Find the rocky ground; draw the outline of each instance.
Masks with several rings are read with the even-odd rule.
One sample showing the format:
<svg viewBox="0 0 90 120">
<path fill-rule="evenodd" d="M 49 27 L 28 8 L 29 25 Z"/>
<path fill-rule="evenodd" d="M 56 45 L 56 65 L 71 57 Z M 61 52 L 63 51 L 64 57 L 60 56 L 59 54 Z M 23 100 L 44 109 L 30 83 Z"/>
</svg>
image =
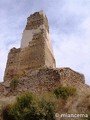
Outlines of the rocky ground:
<svg viewBox="0 0 90 120">
<path fill-rule="evenodd" d="M 53 92 L 54 89 L 60 86 L 70 86 L 76 88 L 77 92 L 78 93 L 74 96 L 70 97 L 66 100 L 59 100 L 58 103 L 58 110 L 59 114 L 64 113 L 75 113 L 73 114 L 80 113 L 88 113 L 90 110 L 90 86 L 86 85 L 85 82 L 84 75 L 81 74 L 72 70 L 69 68 L 54 68 L 56 69 L 48 68 L 41 68 L 39 69 L 26 71 L 25 75 L 20 78 L 18 78 L 18 84 L 16 88 L 14 89 L 12 89 L 10 85 L 11 81 L 8 81 L 8 80 L 0 84 L 0 108 L 2 112 L 2 107 L 9 103 L 13 103 L 15 100 L 16 96 L 22 93 L 22 92 L 31 91 L 35 93 L 36 94 L 40 95 L 46 92 Z M 79 119 L 69 118 L 69 120 L 80 120 L 80 117 Z M 63 118 L 60 118 L 60 120 L 68 120 L 68 117 L 67 119 Z"/>
</svg>

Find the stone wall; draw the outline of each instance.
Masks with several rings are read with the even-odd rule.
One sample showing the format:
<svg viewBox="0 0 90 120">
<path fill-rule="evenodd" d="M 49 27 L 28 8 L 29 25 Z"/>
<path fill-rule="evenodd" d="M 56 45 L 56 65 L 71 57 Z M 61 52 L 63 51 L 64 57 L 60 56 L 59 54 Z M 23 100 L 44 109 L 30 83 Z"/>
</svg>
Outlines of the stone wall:
<svg viewBox="0 0 90 120">
<path fill-rule="evenodd" d="M 43 24 L 44 26 L 45 24 L 45 29 L 49 32 L 48 20 L 46 16 L 43 12 L 44 11 L 39 11 L 41 12 L 35 12 L 34 14 L 30 15 L 31 16 L 27 18 L 27 24 L 25 28 L 27 30 L 37 29 L 39 26 Z"/>
<path fill-rule="evenodd" d="M 14 48 L 10 50 L 10 52 L 8 56 L 7 64 L 5 72 L 4 80 L 11 80 L 16 76 L 20 78 L 25 75 L 25 72 L 30 69 L 35 69 L 40 68 L 44 66 L 49 67 L 56 67 L 55 64 L 55 60 L 54 58 L 52 46 L 50 41 L 49 32 L 48 21 L 46 15 L 41 11 L 35 13 L 28 18 L 26 27 L 25 30 L 27 31 L 24 31 L 23 36 L 21 43 L 21 46 L 24 46 L 18 49 Z M 24 45 L 25 43 L 25 47 Z M 34 28 L 35 27 L 37 28 Z M 35 29 L 37 30 L 34 30 Z"/>
<path fill-rule="evenodd" d="M 48 92 L 49 93 L 53 93 L 54 89 L 61 86 L 70 86 L 76 88 L 76 95 L 71 97 L 68 97 L 68 99 L 64 99 L 62 102 L 62 99 L 60 99 L 57 101 L 55 102 L 58 102 L 58 113 L 62 114 L 63 113 L 79 113 L 78 110 L 82 110 L 83 114 L 85 112 L 86 114 L 86 109 L 88 108 L 90 101 L 89 95 L 90 97 L 90 86 L 84 84 L 84 76 L 81 74 L 69 68 L 50 68 L 42 67 L 44 68 L 39 68 L 34 70 L 28 69 L 30 70 L 26 71 L 26 76 L 21 76 L 23 77 L 19 79 L 18 87 L 17 85 L 16 89 L 12 89 L 10 86 L 10 82 L 12 81 L 5 81 L 5 82 L 0 84 L 0 105 L 3 106 L 4 106 L 11 103 L 15 102 L 16 98 L 16 96 L 27 91 L 32 92 L 38 95 L 43 95 Z"/>
<path fill-rule="evenodd" d="M 37 12 L 31 15 L 27 18 L 27 23 L 24 31 L 23 34 L 21 42 L 21 48 L 27 47 L 28 46 L 30 41 L 32 41 L 33 36 L 36 32 L 37 33 L 41 32 L 41 30 L 46 30 L 47 32 L 48 33 L 49 33 L 49 29 L 47 17 L 46 16 L 43 12 L 44 11 L 39 11 L 41 12 Z M 51 46 L 50 48 L 52 49 Z"/>
<path fill-rule="evenodd" d="M 18 73 L 17 69 L 19 61 L 18 57 L 19 59 L 20 49 L 12 48 L 9 53 L 8 56 L 7 64 L 6 67 L 4 75 L 4 80 L 7 80 L 13 77 L 13 76 L 17 76 L 17 71 Z"/>
<path fill-rule="evenodd" d="M 45 65 L 49 67 L 54 68 L 56 67 L 56 63 L 54 58 L 52 54 L 51 55 L 51 51 L 48 49 L 47 42 L 44 47 L 45 47 Z"/>
<path fill-rule="evenodd" d="M 65 83 L 69 81 L 69 82 L 74 83 L 80 82 L 81 83 L 85 84 L 85 80 L 84 75 L 73 70 L 69 68 L 59 68 L 60 74 L 62 81 L 62 83 Z"/>
<path fill-rule="evenodd" d="M 44 43 L 40 40 L 38 41 L 33 41 L 30 43 L 30 47 L 24 48 L 26 49 L 21 49 L 18 54 L 16 51 L 16 49 L 12 50 L 14 51 L 11 50 L 11 52 L 9 54 L 7 65 L 5 75 L 5 79 L 3 80 L 10 80 L 14 78 L 16 76 L 20 77 L 21 75 L 22 77 L 25 72 L 25 70 L 36 68 L 43 66 L 44 66 Z"/>
<path fill-rule="evenodd" d="M 39 34 L 34 34 L 33 39 L 30 43 L 29 46 L 23 49 L 14 49 L 16 48 L 11 49 L 10 54 L 9 52 L 8 58 L 5 74 L 4 80 L 6 81 L 7 80 L 11 80 L 16 76 L 18 76 L 20 78 L 26 73 L 24 72 L 30 69 L 36 69 L 44 66 L 49 67 L 55 67 L 55 60 L 47 45 L 46 41 L 45 43 L 45 38 L 43 34 L 41 33 L 37 33 Z"/>
<path fill-rule="evenodd" d="M 71 86 L 77 88 L 77 89 L 81 95 L 83 91 L 83 94 L 86 94 L 87 90 L 89 94 L 90 92 L 89 93 L 90 88 L 89 86 L 88 88 L 88 86 L 83 83 L 85 83 L 84 76 L 84 75 L 74 71 L 72 69 L 68 68 L 53 68 L 41 67 L 43 68 L 38 68 L 33 70 L 33 69 L 26 70 L 24 75 L 19 78 L 18 81 L 19 79 L 19 84 L 15 91 L 12 91 L 9 84 L 10 84 L 10 81 L 6 81 L 2 84 L 4 87 L 4 92 L 1 92 L 3 91 L 3 87 L 0 88 L 2 88 L 0 93 L 2 96 L 3 94 L 7 96 L 19 94 L 19 93 L 27 91 L 32 91 L 32 92 L 40 94 L 46 92 L 51 92 L 56 88 L 60 86 Z"/>
</svg>

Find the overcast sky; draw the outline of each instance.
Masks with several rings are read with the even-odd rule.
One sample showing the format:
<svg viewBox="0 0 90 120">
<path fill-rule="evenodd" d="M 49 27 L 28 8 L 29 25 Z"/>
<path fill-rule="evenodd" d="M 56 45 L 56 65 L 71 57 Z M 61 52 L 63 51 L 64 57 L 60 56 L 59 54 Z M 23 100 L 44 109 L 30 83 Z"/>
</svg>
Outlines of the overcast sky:
<svg viewBox="0 0 90 120">
<path fill-rule="evenodd" d="M 20 47 L 21 40 L 23 31 L 25 27 L 27 18 L 29 15 L 37 11 L 43 10 L 46 14 L 48 18 L 50 31 L 50 34 L 53 46 L 57 67 L 69 67 L 72 69 L 84 74 L 85 75 L 86 83 L 90 85 L 90 0 L 0 0 L 0 81 L 2 81 L 6 64 L 8 52 L 12 47 L 16 47 L 16 48 Z"/>
</svg>

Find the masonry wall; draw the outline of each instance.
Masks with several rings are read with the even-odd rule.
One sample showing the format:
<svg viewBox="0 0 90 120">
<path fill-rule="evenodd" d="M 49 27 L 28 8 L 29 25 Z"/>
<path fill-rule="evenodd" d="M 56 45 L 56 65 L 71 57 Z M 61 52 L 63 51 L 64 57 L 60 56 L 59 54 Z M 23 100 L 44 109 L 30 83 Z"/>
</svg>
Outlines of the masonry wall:
<svg viewBox="0 0 90 120">
<path fill-rule="evenodd" d="M 18 57 L 19 59 L 20 49 L 12 48 L 9 53 L 8 56 L 7 64 L 6 67 L 4 75 L 4 81 L 9 79 L 12 78 L 14 77 L 12 76 L 17 76 L 18 71 L 17 70 L 18 65 L 19 61 Z"/>
<path fill-rule="evenodd" d="M 19 83 L 17 89 L 15 91 L 11 91 L 10 93 L 10 81 L 6 81 L 0 86 L 2 86 L 0 90 L 0 95 L 4 96 L 3 95 L 3 94 L 7 96 L 12 95 L 17 95 L 17 93 L 19 93 L 27 91 L 31 91 L 37 93 L 43 94 L 43 93 L 48 91 L 49 92 L 53 91 L 56 88 L 62 86 L 69 86 L 77 88 L 77 91 L 81 91 L 80 94 L 82 94 L 83 90 L 85 95 L 87 91 L 90 91 L 90 88 L 85 84 L 84 84 L 85 82 L 84 75 L 74 71 L 72 69 L 68 68 L 53 68 L 41 67 L 43 68 L 31 69 L 27 70 L 24 76 L 21 76 L 21 78 L 19 78 Z"/>
<path fill-rule="evenodd" d="M 43 67 L 55 67 L 55 61 L 53 53 L 52 44 L 50 40 L 49 31 L 48 21 L 46 15 L 41 11 L 35 13 L 29 17 L 28 16 L 27 23 L 27 24 L 24 31 L 21 43 L 21 48 L 17 49 L 15 48 L 11 49 L 11 50 L 8 56 L 7 64 L 5 72 L 4 80 L 11 80 L 16 76 L 20 78 L 23 76 L 25 76 L 27 70 L 28 71 L 30 69 L 35 69 Z"/>
<path fill-rule="evenodd" d="M 4 80 L 6 81 L 7 80 L 11 80 L 16 76 L 20 78 L 23 76 L 25 76 L 26 71 L 28 71 L 30 69 L 35 69 L 46 66 L 47 67 L 55 67 L 55 60 L 52 54 L 49 49 L 45 40 L 44 32 L 39 32 L 41 33 L 34 34 L 33 39 L 29 44 L 29 46 L 25 48 L 21 49 L 14 49 L 16 48 L 11 49 L 11 50 L 8 56 L 7 66 L 6 67 Z"/>
<path fill-rule="evenodd" d="M 39 33 L 42 29 L 47 30 L 48 34 L 49 33 L 49 29 L 48 22 L 46 15 L 41 11 L 39 12 L 37 12 L 31 15 L 27 18 L 27 23 L 24 31 L 23 34 L 21 42 L 21 48 L 27 47 L 28 46 L 30 41 L 32 41 L 33 36 L 35 33 Z"/>
<path fill-rule="evenodd" d="M 44 58 L 44 43 L 40 40 L 38 41 L 32 41 L 30 44 L 30 46 L 24 49 L 19 49 L 21 50 L 17 52 L 17 49 L 11 50 L 8 57 L 8 60 L 5 72 L 5 76 L 4 80 L 10 80 L 14 78 L 16 76 L 20 77 L 24 75 L 26 70 L 33 69 L 37 69 L 39 67 L 44 66 L 45 63 Z"/>
<path fill-rule="evenodd" d="M 49 50 L 46 42 L 45 44 L 45 65 L 51 67 L 51 68 L 55 68 L 56 66 L 55 60 L 52 53 L 51 54 L 50 48 Z"/>
</svg>

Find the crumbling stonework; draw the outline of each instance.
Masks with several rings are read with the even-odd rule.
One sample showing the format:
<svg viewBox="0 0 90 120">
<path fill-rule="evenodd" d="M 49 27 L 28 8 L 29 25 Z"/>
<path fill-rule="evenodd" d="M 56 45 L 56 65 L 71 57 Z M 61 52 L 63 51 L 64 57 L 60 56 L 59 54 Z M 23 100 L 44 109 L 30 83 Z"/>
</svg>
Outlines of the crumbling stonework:
<svg viewBox="0 0 90 120">
<path fill-rule="evenodd" d="M 49 67 L 55 67 L 55 61 L 53 53 L 52 47 L 49 36 L 49 30 L 47 17 L 45 16 L 43 12 L 36 12 L 36 13 L 32 15 L 28 18 L 26 27 L 24 31 L 21 43 L 21 48 L 18 49 L 14 48 L 10 50 L 8 57 L 7 65 L 6 67 L 4 79 L 5 81 L 7 80 L 11 80 L 13 77 L 18 76 L 19 78 L 25 74 L 25 70 L 26 71 L 29 69 L 36 69 L 44 66 Z M 28 33 L 29 31 L 29 35 Z"/>
<path fill-rule="evenodd" d="M 28 30 L 32 29 L 30 30 L 35 29 L 36 29 L 42 25 L 42 24 L 45 25 L 46 30 L 49 32 L 48 21 L 47 17 L 46 16 L 43 12 L 44 11 L 39 11 L 41 12 L 36 12 L 29 17 L 27 19 L 27 24 L 25 29 Z"/>
<path fill-rule="evenodd" d="M 41 67 L 43 68 L 38 68 L 33 70 L 31 69 L 30 69 L 24 72 L 26 73 L 22 76 L 22 77 L 18 79 L 19 81 L 19 83 L 16 90 L 14 91 L 13 92 L 10 86 L 10 82 L 12 81 L 5 81 L 5 82 L 1 84 L 1 86 L 3 85 L 0 90 L 0 94 L 5 96 L 16 95 L 18 92 L 18 94 L 26 91 L 31 91 L 35 93 L 40 94 L 46 92 L 51 92 L 56 88 L 60 86 L 72 86 L 76 88 L 80 93 L 79 89 L 82 89 L 82 91 L 80 92 L 84 91 L 83 94 L 86 94 L 87 90 L 90 95 L 89 87 L 86 85 L 85 84 L 85 80 L 83 74 L 81 74 L 72 70 L 73 69 L 67 68 L 53 68 Z M 82 85 L 82 88 L 81 87 Z"/>
</svg>

